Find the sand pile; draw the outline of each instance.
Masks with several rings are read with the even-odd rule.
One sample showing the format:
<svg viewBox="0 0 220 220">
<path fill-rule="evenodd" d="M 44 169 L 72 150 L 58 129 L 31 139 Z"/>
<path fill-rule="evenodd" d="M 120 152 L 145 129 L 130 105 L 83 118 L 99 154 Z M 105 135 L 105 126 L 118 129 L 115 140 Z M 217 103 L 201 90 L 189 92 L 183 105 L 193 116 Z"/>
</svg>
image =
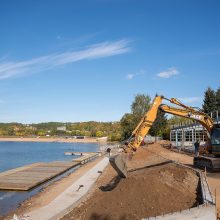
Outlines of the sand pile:
<svg viewBox="0 0 220 220">
<path fill-rule="evenodd" d="M 199 178 L 197 176 L 192 170 L 178 166 L 178 165 L 170 163 L 165 163 L 158 165 L 153 165 L 146 168 L 140 168 L 130 172 L 128 178 L 124 179 L 113 178 L 108 184 L 101 184 L 98 190 L 94 191 L 87 200 L 83 202 L 62 219 L 86 219 L 103 220 L 118 219 L 122 220 L 131 219 L 140 219 L 146 217 L 154 216 L 190 208 L 198 204 L 199 199 L 197 195 L 198 185 Z"/>
</svg>

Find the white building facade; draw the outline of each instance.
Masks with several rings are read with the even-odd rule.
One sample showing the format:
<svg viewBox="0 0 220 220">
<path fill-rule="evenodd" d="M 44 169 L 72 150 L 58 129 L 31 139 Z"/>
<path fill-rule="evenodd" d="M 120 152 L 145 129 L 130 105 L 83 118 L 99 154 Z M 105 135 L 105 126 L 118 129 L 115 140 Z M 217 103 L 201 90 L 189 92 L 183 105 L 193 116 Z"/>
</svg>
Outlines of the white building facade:
<svg viewBox="0 0 220 220">
<path fill-rule="evenodd" d="M 170 139 L 172 146 L 177 147 L 193 147 L 194 144 L 196 140 L 199 140 L 200 144 L 205 146 L 207 138 L 207 130 L 201 125 L 197 122 L 196 122 L 192 124 L 183 124 L 175 125 L 171 126 L 170 135 Z M 219 124 L 220 122 L 220 118 L 217 111 L 217 113 L 214 115 L 216 116 L 213 120 L 215 124 Z M 211 116 L 213 115 L 212 113 Z"/>
</svg>

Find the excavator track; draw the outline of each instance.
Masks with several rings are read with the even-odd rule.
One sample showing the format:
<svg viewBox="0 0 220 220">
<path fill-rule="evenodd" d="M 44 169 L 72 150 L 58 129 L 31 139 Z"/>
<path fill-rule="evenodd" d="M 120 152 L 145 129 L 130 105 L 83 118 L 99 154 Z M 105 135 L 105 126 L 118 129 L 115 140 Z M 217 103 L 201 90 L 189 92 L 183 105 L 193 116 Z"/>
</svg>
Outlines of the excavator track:
<svg viewBox="0 0 220 220">
<path fill-rule="evenodd" d="M 209 156 L 197 156 L 199 157 L 194 157 L 193 163 L 195 167 L 205 168 L 206 166 L 206 169 L 212 172 L 219 172 L 220 170 L 220 158 L 217 158 Z"/>
</svg>

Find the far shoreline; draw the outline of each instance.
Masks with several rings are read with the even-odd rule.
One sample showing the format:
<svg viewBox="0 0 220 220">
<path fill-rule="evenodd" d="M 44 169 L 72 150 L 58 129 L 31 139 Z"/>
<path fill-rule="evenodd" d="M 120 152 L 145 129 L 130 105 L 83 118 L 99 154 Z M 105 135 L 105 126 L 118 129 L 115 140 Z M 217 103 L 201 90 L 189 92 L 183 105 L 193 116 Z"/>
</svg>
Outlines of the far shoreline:
<svg viewBox="0 0 220 220">
<path fill-rule="evenodd" d="M 58 137 L 0 137 L 0 142 L 53 142 L 70 143 L 103 143 L 107 142 L 107 139 L 100 138 L 96 138 L 86 137 L 83 139 L 72 138 Z"/>
</svg>

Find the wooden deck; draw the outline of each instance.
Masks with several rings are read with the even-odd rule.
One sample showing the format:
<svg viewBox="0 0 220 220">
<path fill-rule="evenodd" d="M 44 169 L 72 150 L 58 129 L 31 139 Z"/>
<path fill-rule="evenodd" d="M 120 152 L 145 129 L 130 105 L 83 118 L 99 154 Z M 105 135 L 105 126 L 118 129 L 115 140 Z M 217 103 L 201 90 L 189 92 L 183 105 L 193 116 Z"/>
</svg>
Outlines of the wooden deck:
<svg viewBox="0 0 220 220">
<path fill-rule="evenodd" d="M 87 155 L 82 156 L 71 161 L 59 161 L 47 163 L 37 163 L 21 167 L 14 169 L 1 173 L 0 174 L 0 190 L 13 190 L 26 191 L 31 189 L 63 173 L 72 168 L 88 162 L 93 159 L 99 155 L 98 153 L 87 153 Z"/>
<path fill-rule="evenodd" d="M 64 152 L 65 155 L 69 155 L 82 156 L 87 156 L 97 154 L 101 154 L 101 152 L 74 152 L 76 151 L 72 152 L 74 151 L 70 151 L 68 152 Z"/>
<path fill-rule="evenodd" d="M 71 161 L 61 161 L 46 163 L 37 163 L 25 166 L 11 170 L 1 173 L 0 174 L 0 190 L 8 190 L 27 191 L 63 173 L 72 168 L 88 162 L 93 159 L 99 155 L 98 153 L 90 153 L 90 154 L 74 159 Z"/>
<path fill-rule="evenodd" d="M 0 173 L 0 189 L 3 190 L 15 190 L 26 191 L 31 189 L 51 179 L 80 164 L 80 162 L 74 161 L 69 162 L 63 161 L 57 161 L 59 162 L 43 163 L 39 163 L 26 166 Z"/>
</svg>

